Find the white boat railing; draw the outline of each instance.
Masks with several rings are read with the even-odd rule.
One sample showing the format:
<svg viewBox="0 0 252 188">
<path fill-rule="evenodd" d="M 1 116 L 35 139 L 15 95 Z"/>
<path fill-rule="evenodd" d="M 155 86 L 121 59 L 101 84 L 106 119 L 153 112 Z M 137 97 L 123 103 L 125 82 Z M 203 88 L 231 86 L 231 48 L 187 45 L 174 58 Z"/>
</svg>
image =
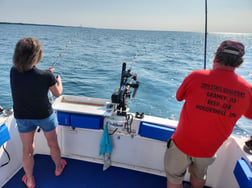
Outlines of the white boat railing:
<svg viewBox="0 0 252 188">
<path fill-rule="evenodd" d="M 74 96 L 63 96 L 56 99 L 53 107 L 57 114 L 60 125 L 58 128 L 58 139 L 63 157 L 65 157 L 99 163 L 103 163 L 103 156 L 99 154 L 100 142 L 103 132 L 103 125 L 108 121 L 108 127 L 113 147 L 111 155 L 111 165 L 131 169 L 156 175 L 165 176 L 163 164 L 163 158 L 166 147 L 166 139 L 161 135 L 172 134 L 177 125 L 177 121 L 145 115 L 142 119 L 136 117 L 132 114 L 133 118 L 130 130 L 124 129 L 122 125 L 124 121 L 123 117 L 118 117 L 105 107 L 111 100 Z M 226 187 L 230 188 L 239 186 L 234 174 L 234 170 L 238 159 L 244 158 L 249 164 L 252 160 L 252 155 L 243 151 L 244 143 L 247 138 L 237 138 L 232 134 L 224 143 L 217 152 L 217 160 L 208 168 L 208 176 L 206 184 L 207 186 L 219 188 Z M 0 169 L 0 185 L 3 186 L 22 166 L 22 146 L 13 115 L 7 117 L 0 116 L 1 124 L 5 123 L 9 130 L 11 139 L 7 141 L 4 145 L 11 157 L 10 163 Z M 35 154 L 50 154 L 47 144 L 42 131 L 35 133 Z M 3 150 L 0 147 L 0 164 L 7 160 L 7 158 Z M 185 181 L 189 181 L 189 175 L 187 172 Z M 155 131 L 157 131 L 158 136 L 155 136 Z M 60 112 L 64 115 L 59 116 Z"/>
</svg>

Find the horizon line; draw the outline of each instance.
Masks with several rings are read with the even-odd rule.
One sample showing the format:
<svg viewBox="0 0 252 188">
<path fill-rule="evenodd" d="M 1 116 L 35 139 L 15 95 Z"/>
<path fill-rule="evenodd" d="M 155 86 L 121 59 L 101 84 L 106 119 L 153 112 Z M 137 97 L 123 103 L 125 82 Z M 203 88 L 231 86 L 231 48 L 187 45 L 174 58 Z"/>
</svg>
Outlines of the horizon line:
<svg viewBox="0 0 252 188">
<path fill-rule="evenodd" d="M 49 24 L 38 23 L 34 23 L 18 22 L 10 22 L 0 21 L 0 25 L 1 24 L 25 25 L 43 26 L 56 27 L 72 27 L 79 28 L 96 29 L 121 30 L 138 31 L 151 31 L 168 32 L 187 32 L 202 33 L 206 33 L 203 31 L 199 31 L 181 30 L 167 30 L 143 29 L 135 29 L 117 28 L 112 28 L 94 27 L 85 26 L 79 25 L 81 26 L 67 25 Z M 215 31 L 207 32 L 208 33 L 212 33 L 212 34 L 216 33 L 221 34 L 228 34 L 226 33 L 233 34 L 252 34 L 252 33 L 242 32 L 229 32 Z"/>
</svg>

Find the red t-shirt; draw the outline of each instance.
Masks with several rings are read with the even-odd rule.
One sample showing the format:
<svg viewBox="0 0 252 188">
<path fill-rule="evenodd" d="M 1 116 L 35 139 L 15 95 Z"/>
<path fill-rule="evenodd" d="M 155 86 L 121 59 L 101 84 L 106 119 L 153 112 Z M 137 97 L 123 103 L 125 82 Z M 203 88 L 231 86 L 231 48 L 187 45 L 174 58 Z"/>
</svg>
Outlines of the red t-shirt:
<svg viewBox="0 0 252 188">
<path fill-rule="evenodd" d="M 178 101 L 186 100 L 181 112 L 177 129 L 172 137 L 177 147 L 182 151 L 188 155 L 196 157 L 212 157 L 225 140 L 230 136 L 237 121 L 242 115 L 252 120 L 252 86 L 245 80 L 233 71 L 220 69 L 214 69 L 212 70 L 197 70 L 188 75 L 183 82 L 176 93 L 176 97 Z"/>
</svg>

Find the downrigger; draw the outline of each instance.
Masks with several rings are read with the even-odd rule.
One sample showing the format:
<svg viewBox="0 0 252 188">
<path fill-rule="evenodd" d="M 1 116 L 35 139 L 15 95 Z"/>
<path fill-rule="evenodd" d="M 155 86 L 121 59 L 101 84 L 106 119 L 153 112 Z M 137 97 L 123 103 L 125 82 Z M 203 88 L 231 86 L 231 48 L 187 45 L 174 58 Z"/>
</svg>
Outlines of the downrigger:
<svg viewBox="0 0 252 188">
<path fill-rule="evenodd" d="M 127 114 L 128 108 L 127 99 L 131 97 L 131 93 L 132 93 L 130 90 L 131 88 L 135 89 L 133 90 L 132 98 L 135 98 L 136 93 L 140 83 L 141 82 L 137 81 L 137 74 L 131 73 L 131 69 L 126 70 L 126 64 L 125 61 L 122 65 L 122 70 L 121 77 L 120 88 L 115 89 L 114 93 L 112 94 L 111 99 L 112 103 L 116 104 L 116 107 L 117 115 L 124 116 L 128 115 Z"/>
</svg>

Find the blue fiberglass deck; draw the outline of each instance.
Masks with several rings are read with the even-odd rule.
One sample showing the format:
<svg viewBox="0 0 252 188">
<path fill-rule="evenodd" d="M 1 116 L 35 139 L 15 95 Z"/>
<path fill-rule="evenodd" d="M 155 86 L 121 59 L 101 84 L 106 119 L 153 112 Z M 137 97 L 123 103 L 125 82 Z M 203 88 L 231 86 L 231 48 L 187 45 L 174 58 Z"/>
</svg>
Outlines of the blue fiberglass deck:
<svg viewBox="0 0 252 188">
<path fill-rule="evenodd" d="M 54 165 L 52 161 L 50 156 L 46 155 L 35 155 L 35 162 L 34 173 L 36 184 L 36 188 L 54 188 L 58 187 L 63 188 L 123 188 L 154 188 L 152 187 L 161 188 L 166 188 L 166 177 L 159 176 L 127 169 L 116 167 L 111 166 L 106 171 L 102 171 L 104 165 L 100 164 L 87 162 L 78 160 L 70 159 L 66 159 L 68 164 L 65 169 L 61 176 L 57 177 L 54 174 Z M 26 188 L 25 184 L 21 180 L 24 173 L 23 167 L 12 179 L 3 186 L 3 188 Z M 190 184 L 186 182 L 183 183 L 184 188 L 189 188 Z"/>
<path fill-rule="evenodd" d="M 111 166 L 110 168 L 103 172 L 103 165 L 101 164 L 87 162 L 78 160 L 70 159 L 66 159 L 68 164 L 65 169 L 61 176 L 57 177 L 54 174 L 54 165 L 50 157 L 46 155 L 35 155 L 35 162 L 34 173 L 36 184 L 36 188 L 53 188 L 57 187 L 64 188 L 113 188 L 129 188 L 127 187 L 136 188 L 154 188 L 152 187 L 165 188 L 166 186 L 166 178 L 149 174 L 121 168 Z M 24 188 L 25 186 L 21 180 L 24 173 L 23 168 L 8 182 L 2 188 Z"/>
<path fill-rule="evenodd" d="M 104 172 L 102 164 L 93 163 L 72 159 L 66 159 L 67 163 L 68 163 L 64 171 L 61 176 L 57 177 L 54 174 L 54 165 L 52 161 L 50 156 L 46 155 L 35 155 L 35 162 L 34 173 L 36 184 L 36 188 L 54 188 L 58 187 L 63 188 L 123 188 L 154 188 L 152 187 L 161 188 L 166 188 L 166 177 L 159 176 L 127 169 L 112 166 Z M 13 178 L 2 187 L 4 188 L 26 188 L 25 184 L 21 180 L 24 173 L 23 167 L 21 170 L 19 170 Z M 191 184 L 184 182 L 183 186 L 189 188 Z"/>
</svg>

